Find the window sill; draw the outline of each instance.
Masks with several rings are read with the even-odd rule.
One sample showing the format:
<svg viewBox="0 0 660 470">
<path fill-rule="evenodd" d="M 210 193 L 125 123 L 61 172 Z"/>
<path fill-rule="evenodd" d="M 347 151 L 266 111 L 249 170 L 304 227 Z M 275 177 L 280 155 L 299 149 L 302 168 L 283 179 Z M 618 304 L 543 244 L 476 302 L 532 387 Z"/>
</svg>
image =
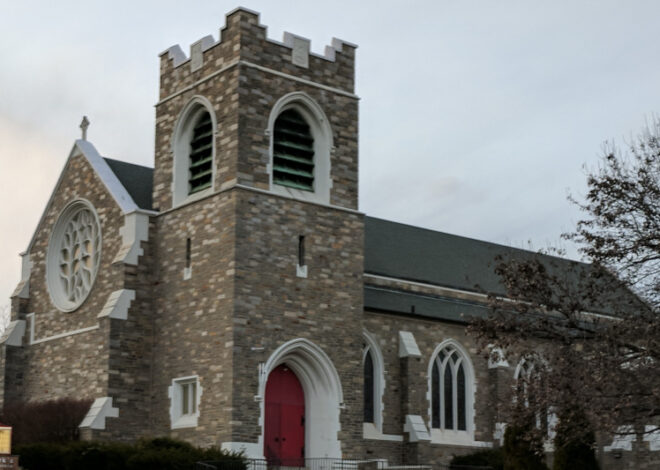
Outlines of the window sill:
<svg viewBox="0 0 660 470">
<path fill-rule="evenodd" d="M 480 447 L 489 448 L 493 446 L 492 442 L 478 441 L 474 440 L 473 436 L 468 431 L 459 431 L 436 429 L 431 429 L 431 444 L 437 444 L 470 447 Z"/>
<path fill-rule="evenodd" d="M 198 423 L 198 415 L 184 415 L 173 421 L 171 425 L 171 429 L 192 428 L 197 427 Z"/>
<path fill-rule="evenodd" d="M 206 197 L 213 194 L 213 186 L 205 189 L 201 191 L 190 194 L 182 198 L 174 198 L 173 204 L 173 208 L 177 208 L 197 201 Z"/>
</svg>

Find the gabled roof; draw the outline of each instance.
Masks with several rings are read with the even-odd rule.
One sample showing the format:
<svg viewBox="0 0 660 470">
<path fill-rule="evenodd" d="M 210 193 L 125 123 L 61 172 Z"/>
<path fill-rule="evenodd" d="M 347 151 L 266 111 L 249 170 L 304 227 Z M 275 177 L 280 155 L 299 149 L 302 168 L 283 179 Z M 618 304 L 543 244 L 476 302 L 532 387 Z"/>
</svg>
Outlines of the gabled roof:
<svg viewBox="0 0 660 470">
<path fill-rule="evenodd" d="M 78 155 L 82 155 L 90 164 L 124 214 L 127 214 L 142 209 L 136 203 L 124 184 L 111 168 L 109 164 L 98 152 L 92 143 L 88 141 L 79 139 L 75 141 L 65 164 L 65 168 L 71 158 Z M 42 214 L 37 227 L 41 226 L 57 190 L 60 186 L 64 173 L 63 169 L 51 194 Z M 26 253 L 30 251 L 37 235 L 36 229 L 27 247 Z"/>
<path fill-rule="evenodd" d="M 412 226 L 371 217 L 365 217 L 365 272 L 378 275 L 437 285 L 469 291 L 478 291 L 505 294 L 505 289 L 494 271 L 496 255 L 508 256 L 516 254 L 527 256 L 535 255 L 530 252 L 492 243 Z"/>
<path fill-rule="evenodd" d="M 133 164 L 108 158 L 103 158 L 126 190 L 140 209 L 152 210 L 153 169 L 148 167 Z"/>
</svg>

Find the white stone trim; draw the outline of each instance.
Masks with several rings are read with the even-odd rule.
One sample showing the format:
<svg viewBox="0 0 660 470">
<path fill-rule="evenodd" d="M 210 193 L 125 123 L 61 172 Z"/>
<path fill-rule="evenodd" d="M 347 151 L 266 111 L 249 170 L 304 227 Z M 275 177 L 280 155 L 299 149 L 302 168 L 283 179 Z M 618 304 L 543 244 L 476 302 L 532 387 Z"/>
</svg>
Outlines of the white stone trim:
<svg viewBox="0 0 660 470">
<path fill-rule="evenodd" d="M 221 445 L 221 450 L 230 452 L 241 453 L 248 459 L 264 459 L 263 450 L 264 449 L 260 448 L 258 443 L 240 442 L 222 442 Z M 248 470 L 250 467 L 248 463 Z"/>
<path fill-rule="evenodd" d="M 406 279 L 380 275 L 369 273 L 364 273 L 364 279 L 370 279 L 368 278 L 398 283 L 413 286 L 432 289 L 436 290 L 439 294 L 457 294 L 474 297 L 475 299 L 484 300 L 488 300 L 488 295 L 460 289 L 446 287 L 434 284 L 424 283 L 415 281 L 411 281 Z"/>
<path fill-rule="evenodd" d="M 507 423 L 505 422 L 497 422 L 496 421 L 494 430 L 493 435 L 494 440 L 498 441 L 501 447 L 502 444 L 503 446 L 505 431 L 506 431 Z"/>
<path fill-rule="evenodd" d="M 95 399 L 87 414 L 79 426 L 81 428 L 86 428 L 98 430 L 104 430 L 106 427 L 106 418 L 115 418 L 119 417 L 119 409 L 112 406 L 113 397 L 103 397 Z"/>
<path fill-rule="evenodd" d="M 268 377 L 271 371 L 281 364 L 285 364 L 293 370 L 302 385 L 305 397 L 306 424 L 305 429 L 305 458 L 320 457 L 341 458 L 342 454 L 338 434 L 341 428 L 340 421 L 340 410 L 344 407 L 342 387 L 338 374 L 332 362 L 325 352 L 317 345 L 305 338 L 296 338 L 281 345 L 274 351 L 266 362 L 259 365 L 259 377 L 257 394 L 254 399 L 260 402 L 260 413 L 259 424 L 261 431 L 258 442 L 258 448 L 262 450 L 264 445 L 265 417 L 265 393 Z"/>
<path fill-rule="evenodd" d="M 168 390 L 168 396 L 170 400 L 170 408 L 169 410 L 171 429 L 175 429 L 197 427 L 200 414 L 202 392 L 203 392 L 198 375 L 191 376 L 174 378 Z M 183 415 L 181 407 L 181 387 L 192 382 L 196 384 L 196 411 L 193 413 Z"/>
<path fill-rule="evenodd" d="M 190 62 L 191 72 L 194 72 L 202 68 L 204 62 L 203 59 L 203 52 L 204 52 L 214 46 L 216 43 L 212 35 L 208 35 L 195 42 L 190 45 Z"/>
<path fill-rule="evenodd" d="M 47 342 L 64 338 L 71 336 L 88 332 L 93 331 L 99 329 L 99 324 L 93 326 L 69 331 L 61 333 L 40 339 L 35 339 L 35 331 L 36 317 L 35 313 L 26 314 L 26 321 L 29 321 L 29 328 L 28 335 L 29 333 L 28 344 L 30 345 L 34 345 Z"/>
<path fill-rule="evenodd" d="M 293 49 L 289 36 L 294 36 L 293 34 L 285 31 L 283 34 L 283 42 L 267 37 L 267 26 L 260 23 L 260 13 L 256 11 L 240 6 L 225 14 L 225 19 L 239 11 L 247 12 L 257 16 L 258 27 L 265 29 L 265 41 Z M 315 53 L 310 54 L 330 62 L 336 62 L 336 52 L 342 52 L 344 45 L 357 48 L 356 44 L 333 37 L 330 45 L 325 46 L 323 55 Z M 191 59 L 186 56 L 179 44 L 175 44 L 164 51 L 158 56 L 168 54 L 168 59 L 172 61 L 175 68 L 192 59 L 192 45 L 191 48 Z M 220 39 L 216 42 L 211 35 L 209 35 L 196 42 L 208 41 L 202 46 L 206 50 L 216 45 L 220 44 Z M 299 36 L 295 36 L 297 37 L 311 43 L 310 39 Z M 226 23 L 222 30 L 227 29 Z"/>
<path fill-rule="evenodd" d="M 427 378 L 428 422 L 432 443 L 459 445 L 476 445 L 474 440 L 475 424 L 475 400 L 477 384 L 474 366 L 467 350 L 457 341 L 453 339 L 446 339 L 436 346 L 432 354 L 429 363 L 427 371 Z M 436 358 L 441 351 L 448 346 L 453 348 L 461 355 L 461 363 L 464 367 L 466 396 L 466 430 L 464 431 L 449 429 L 434 429 L 432 422 L 432 371 L 435 366 Z M 441 426 L 445 423 L 441 422 Z"/>
<path fill-rule="evenodd" d="M 374 394 L 373 401 L 377 406 L 374 415 L 374 423 L 363 423 L 373 425 L 378 433 L 382 433 L 383 425 L 383 421 L 384 403 L 383 399 L 385 387 L 385 375 L 384 366 L 385 362 L 380 348 L 374 336 L 364 329 L 363 337 L 367 345 L 363 352 L 363 357 L 362 361 L 363 367 L 367 352 L 371 352 L 374 369 Z"/>
<path fill-rule="evenodd" d="M 404 427 L 404 432 L 408 433 L 410 442 L 426 441 L 430 441 L 431 437 L 422 417 L 418 415 L 406 415 Z"/>
<path fill-rule="evenodd" d="M 97 175 L 98 175 L 108 191 L 124 214 L 136 211 L 143 212 L 137 205 L 106 162 L 98 152 L 91 142 L 79 139 L 75 141 L 68 157 L 39 220 L 37 227 L 41 227 L 46 217 L 47 212 L 50 207 L 64 175 L 64 170 L 72 158 L 79 155 L 84 156 Z M 35 241 L 38 232 L 35 230 L 26 250 L 29 253 Z"/>
<path fill-rule="evenodd" d="M 308 276 L 308 266 L 306 265 L 302 265 L 296 264 L 296 276 L 302 278 L 307 278 Z"/>
<path fill-rule="evenodd" d="M 10 346 L 18 347 L 22 346 L 22 340 L 25 333 L 26 325 L 26 320 L 16 320 L 10 322 L 0 337 L 0 344 L 4 344 Z"/>
<path fill-rule="evenodd" d="M 645 425 L 645 433 L 643 437 L 643 441 L 648 442 L 650 451 L 660 451 L 660 430 L 657 425 Z"/>
<path fill-rule="evenodd" d="M 332 186 L 331 175 L 331 151 L 333 147 L 333 135 L 328 118 L 319 104 L 304 92 L 296 91 L 287 94 L 278 99 L 272 108 L 269 116 L 267 128 L 265 132 L 269 138 L 269 159 L 268 168 L 270 189 L 273 193 L 287 195 L 298 200 L 319 202 L 329 204 L 330 200 L 330 190 Z M 314 140 L 314 191 L 305 191 L 278 185 L 273 183 L 274 129 L 275 122 L 281 113 L 290 109 L 294 109 L 303 117 L 309 126 Z"/>
<path fill-rule="evenodd" d="M 421 353 L 415 339 L 413 333 L 406 331 L 399 331 L 399 354 L 398 352 L 400 358 L 409 357 L 421 357 Z"/>
<path fill-rule="evenodd" d="M 76 140 L 74 148 L 87 159 L 110 193 L 124 214 L 132 212 L 139 209 L 126 189 L 119 180 L 107 163 L 101 156 L 93 145 L 88 140 Z"/>
<path fill-rule="evenodd" d="M 398 442 L 403 442 L 404 439 L 402 435 L 384 434 L 372 423 L 363 423 L 363 438 L 373 440 L 391 441 Z"/>
<path fill-rule="evenodd" d="M 197 87 L 201 84 L 221 74 L 238 65 L 242 65 L 297 82 L 305 85 L 310 86 L 327 91 L 353 99 L 360 100 L 359 96 L 343 90 L 321 84 L 305 79 L 284 73 L 243 60 L 236 60 L 217 70 L 217 71 L 203 77 L 192 84 L 183 88 L 178 91 L 173 93 L 158 101 L 155 106 L 162 104 L 187 92 Z M 181 51 L 182 54 L 186 55 Z"/>
<path fill-rule="evenodd" d="M 12 297 L 17 297 L 26 299 L 29 298 L 29 288 L 30 282 L 31 270 L 33 266 L 33 262 L 30 260 L 30 256 L 29 252 L 24 252 L 20 254 L 21 258 L 21 279 L 18 284 L 11 296 Z"/>
<path fill-rule="evenodd" d="M 195 95 L 185 105 L 178 116 L 171 139 L 172 165 L 172 180 L 171 184 L 172 196 L 172 206 L 174 207 L 190 201 L 195 201 L 213 193 L 215 189 L 216 163 L 216 156 L 217 152 L 216 145 L 218 126 L 215 110 L 211 102 L 203 96 Z M 209 113 L 212 124 L 212 141 L 211 186 L 204 190 L 189 195 L 189 182 L 190 144 L 195 123 L 204 112 Z"/>
<path fill-rule="evenodd" d="M 121 262 L 136 266 L 138 263 L 138 258 L 143 255 L 143 250 L 141 247 L 141 242 L 149 240 L 149 215 L 138 212 L 133 212 L 125 215 L 124 224 L 119 230 L 122 240 L 122 245 L 114 259 L 113 263 Z"/>
<path fill-rule="evenodd" d="M 499 347 L 495 347 L 492 345 L 488 345 L 489 354 L 488 363 L 488 369 L 505 368 L 509 368 L 510 366 L 507 360 L 503 349 Z M 491 356 L 494 352 L 498 357 L 497 361 L 494 361 Z"/>
<path fill-rule="evenodd" d="M 128 310 L 132 301 L 135 300 L 135 291 L 128 289 L 122 289 L 114 291 L 110 294 L 103 308 L 97 317 L 102 318 L 106 317 L 116 319 L 127 320 L 128 316 Z"/>
<path fill-rule="evenodd" d="M 291 55 L 291 60 L 294 65 L 304 68 L 309 68 L 309 60 L 311 40 L 285 31 L 283 35 L 283 43 L 292 50 Z"/>
<path fill-rule="evenodd" d="M 603 451 L 606 452 L 610 452 L 616 450 L 621 450 L 632 451 L 633 442 L 637 440 L 636 434 L 634 431 L 634 427 L 630 425 L 626 425 L 624 426 L 619 426 L 613 437 L 613 440 L 611 444 L 607 446 L 604 446 Z"/>
<path fill-rule="evenodd" d="M 48 337 L 36 340 L 31 341 L 31 345 L 39 344 L 71 336 L 88 332 L 99 329 L 99 324 L 94 326 L 88 327 L 70 331 L 58 334 Z M 33 337 L 34 333 L 31 329 L 31 336 Z"/>
<path fill-rule="evenodd" d="M 239 189 L 284 199 L 294 200 L 294 198 L 288 195 L 276 194 L 270 191 L 235 183 L 221 189 L 211 194 L 206 195 L 198 200 L 193 201 L 189 201 L 178 206 L 167 209 L 157 214 L 159 216 L 163 215 L 199 201 L 210 198 L 235 189 Z M 364 216 L 364 213 L 356 210 L 330 204 L 326 204 L 310 201 L 306 201 L 307 203 L 322 207 L 347 213 L 357 215 Z"/>
<path fill-rule="evenodd" d="M 100 264 L 103 247 L 103 231 L 97 211 L 91 202 L 82 198 L 76 198 L 65 206 L 58 216 L 51 230 L 46 257 L 46 285 L 51 301 L 55 307 L 64 312 L 72 312 L 79 308 L 85 301 L 91 292 L 95 283 Z M 86 239 L 92 244 L 93 248 L 90 252 L 90 257 L 93 264 L 90 284 L 83 287 L 82 293 L 78 296 L 74 292 L 72 301 L 70 293 L 65 292 L 61 282 L 62 248 L 62 243 L 67 237 L 67 232 L 72 226 L 71 221 L 84 217 L 88 220 L 84 233 L 91 233 L 91 239 Z M 69 285 L 74 279 L 74 275 L 70 269 L 69 274 Z M 70 247 L 70 251 L 75 251 L 74 247 Z M 84 276 L 78 278 L 84 280 Z M 85 253 L 81 248 L 80 252 Z"/>
</svg>

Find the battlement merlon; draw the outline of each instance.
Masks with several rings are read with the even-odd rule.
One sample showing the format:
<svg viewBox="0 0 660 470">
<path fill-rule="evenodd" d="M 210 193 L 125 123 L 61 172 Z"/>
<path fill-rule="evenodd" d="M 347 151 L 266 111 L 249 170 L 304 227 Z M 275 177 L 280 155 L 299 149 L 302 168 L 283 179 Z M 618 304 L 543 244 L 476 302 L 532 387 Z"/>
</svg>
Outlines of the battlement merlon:
<svg viewBox="0 0 660 470">
<path fill-rule="evenodd" d="M 188 56 L 179 45 L 175 45 L 160 53 L 161 88 L 160 99 L 175 93 L 184 82 L 188 85 L 220 70 L 234 66 L 239 63 L 261 67 L 342 90 L 349 93 L 354 93 L 354 70 L 356 45 L 333 37 L 330 45 L 326 46 L 323 55 L 311 51 L 311 40 L 285 31 L 282 42 L 267 38 L 267 27 L 259 23 L 259 13 L 240 7 L 226 15 L 226 24 L 220 31 L 219 40 L 215 40 L 210 34 L 190 45 L 190 52 Z"/>
</svg>

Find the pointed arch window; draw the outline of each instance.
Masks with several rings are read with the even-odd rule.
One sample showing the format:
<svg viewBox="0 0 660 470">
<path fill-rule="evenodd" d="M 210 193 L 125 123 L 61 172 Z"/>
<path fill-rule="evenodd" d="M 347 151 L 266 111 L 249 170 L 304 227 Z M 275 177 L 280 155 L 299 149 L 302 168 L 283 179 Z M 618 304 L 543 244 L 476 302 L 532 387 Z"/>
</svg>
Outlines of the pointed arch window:
<svg viewBox="0 0 660 470">
<path fill-rule="evenodd" d="M 201 96 L 195 96 L 184 107 L 177 120 L 172 138 L 173 167 L 172 172 L 172 205 L 176 206 L 190 202 L 206 196 L 213 192 L 214 186 L 214 181 L 216 146 L 215 142 L 216 138 L 217 120 L 211 103 L 205 98 Z"/>
<path fill-rule="evenodd" d="M 524 406 L 535 412 L 535 425 L 545 435 L 550 435 L 552 431 L 551 423 L 555 422 L 556 418 L 551 408 L 545 403 L 540 402 L 539 395 L 545 395 L 544 390 L 546 386 L 544 376 L 546 364 L 541 357 L 534 355 L 529 355 L 522 358 L 518 364 L 514 373 L 515 389 L 514 400 L 521 400 Z"/>
<path fill-rule="evenodd" d="M 270 137 L 268 172 L 270 176 L 270 188 L 274 193 L 297 199 L 326 204 L 330 203 L 330 190 L 332 183 L 330 176 L 331 162 L 331 150 L 333 146 L 333 134 L 328 119 L 320 105 L 304 92 L 292 92 L 281 97 L 274 105 L 269 116 L 267 132 Z"/>
<path fill-rule="evenodd" d="M 468 417 L 469 405 L 468 394 L 471 386 L 468 382 L 470 376 L 466 370 L 467 364 L 463 355 L 457 348 L 450 344 L 441 349 L 436 355 L 432 365 L 431 376 L 431 398 L 432 428 L 445 430 L 468 431 Z"/>
<path fill-rule="evenodd" d="M 210 188 L 212 184 L 213 139 L 213 127 L 211 117 L 208 112 L 203 112 L 194 125 L 192 136 L 190 143 L 189 163 L 188 167 L 189 171 L 189 189 L 188 193 L 191 194 Z"/>
<path fill-rule="evenodd" d="M 372 350 L 368 349 L 365 356 L 364 363 L 364 384 L 363 403 L 364 415 L 363 422 L 368 423 L 374 423 L 375 411 L 374 407 L 375 403 L 374 397 L 375 393 L 374 370 L 374 363 L 371 351 Z"/>
<path fill-rule="evenodd" d="M 303 116 L 296 109 L 287 109 L 279 115 L 275 122 L 274 131 L 273 152 L 273 184 L 310 192 L 314 190 L 314 140 L 309 125 Z"/>
</svg>

